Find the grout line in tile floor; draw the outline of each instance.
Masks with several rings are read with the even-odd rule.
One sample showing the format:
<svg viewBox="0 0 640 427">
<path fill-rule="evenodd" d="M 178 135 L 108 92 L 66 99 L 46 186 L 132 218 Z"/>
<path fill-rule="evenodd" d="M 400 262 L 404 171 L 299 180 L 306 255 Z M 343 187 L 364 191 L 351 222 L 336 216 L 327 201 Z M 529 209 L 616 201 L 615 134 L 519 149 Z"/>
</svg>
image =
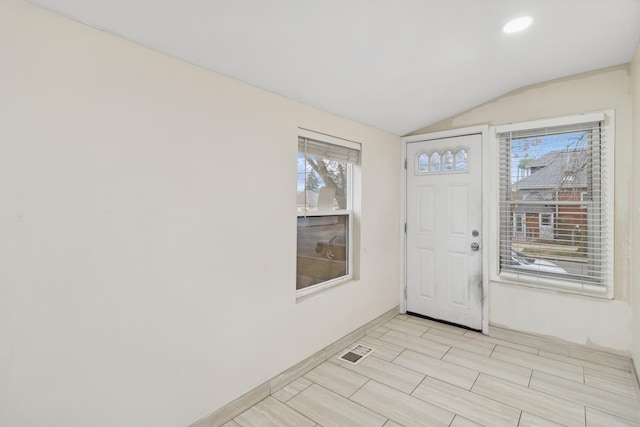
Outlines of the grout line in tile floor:
<svg viewBox="0 0 640 427">
<path fill-rule="evenodd" d="M 443 360 L 444 358 L 454 346 L 452 345 L 451 345 L 442 356 L 441 358 L 440 356 L 440 360 Z"/>
<path fill-rule="evenodd" d="M 411 396 L 413 396 L 413 394 L 420 385 L 428 378 L 430 378 L 426 375 L 424 375 L 424 376 L 420 382 L 412 389 L 411 393 L 408 394 Z"/>
<path fill-rule="evenodd" d="M 386 425 L 389 421 L 393 421 L 392 420 L 374 409 L 368 408 L 354 401 L 350 398 L 349 399 L 350 401 L 359 405 L 366 409 L 368 409 L 385 418 L 386 420 L 384 424 L 382 425 Z M 364 384 L 361 388 L 365 386 L 369 383 L 376 380 L 371 379 Z M 352 396 L 356 394 L 355 392 Z"/>
<path fill-rule="evenodd" d="M 470 389 L 468 390 L 471 391 L 475 385 L 477 381 L 480 376 L 480 372 L 479 372 L 475 379 L 474 380 L 474 381 Z"/>
<path fill-rule="evenodd" d="M 374 409 L 368 408 L 353 400 L 352 400 L 350 396 L 349 398 L 344 398 L 346 399 L 352 403 L 357 405 L 363 408 L 371 411 L 385 418 L 386 419 L 385 423 L 389 420 L 388 418 L 378 412 Z M 376 380 L 370 379 L 362 386 L 361 385 L 360 389 L 362 388 L 368 383 Z M 333 391 L 328 388 L 321 385 L 317 385 L 321 387 L 322 387 L 326 390 L 333 393 Z M 357 392 L 356 390 L 351 396 L 355 395 Z"/>
<path fill-rule="evenodd" d="M 491 357 L 495 351 L 498 346 L 496 343 L 491 351 L 491 352 L 488 357 Z"/>
<path fill-rule="evenodd" d="M 368 383 L 371 381 L 372 381 L 372 379 L 368 379 L 368 380 L 352 393 L 349 395 L 348 399 L 351 400 L 351 397 L 359 391 Z"/>
<path fill-rule="evenodd" d="M 520 411 L 520 415 L 519 413 L 518 421 L 517 425 L 519 426 L 521 422 L 523 413 L 525 411 L 521 410 Z"/>
</svg>

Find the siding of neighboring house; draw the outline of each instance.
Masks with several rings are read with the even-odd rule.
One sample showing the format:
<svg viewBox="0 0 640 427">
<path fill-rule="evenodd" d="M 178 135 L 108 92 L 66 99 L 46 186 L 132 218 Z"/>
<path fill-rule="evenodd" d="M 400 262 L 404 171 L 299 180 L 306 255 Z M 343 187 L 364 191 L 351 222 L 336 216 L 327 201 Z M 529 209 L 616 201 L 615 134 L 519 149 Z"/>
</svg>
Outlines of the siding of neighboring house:
<svg viewBox="0 0 640 427">
<path fill-rule="evenodd" d="M 539 206 L 524 205 L 516 207 L 515 212 L 525 214 L 526 232 L 524 237 L 545 240 L 554 240 L 564 243 L 573 244 L 580 241 L 580 236 L 585 234 L 587 221 L 587 209 L 582 206 L 564 206 L 553 202 L 580 201 L 583 193 L 587 192 L 586 175 L 583 164 L 585 154 L 584 150 L 550 152 L 525 164 L 526 172 L 525 177 L 513 184 L 514 198 L 529 201 L 541 201 Z M 552 214 L 552 233 L 547 230 L 541 231 L 542 215 Z"/>
</svg>

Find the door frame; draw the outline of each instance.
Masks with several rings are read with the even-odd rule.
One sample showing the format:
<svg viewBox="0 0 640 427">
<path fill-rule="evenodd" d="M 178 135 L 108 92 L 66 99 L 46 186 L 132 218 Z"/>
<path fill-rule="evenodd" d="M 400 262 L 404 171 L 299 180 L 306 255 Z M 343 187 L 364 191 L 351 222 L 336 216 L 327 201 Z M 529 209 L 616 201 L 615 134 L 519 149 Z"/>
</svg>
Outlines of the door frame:
<svg viewBox="0 0 640 427">
<path fill-rule="evenodd" d="M 490 231 L 490 207 L 493 202 L 497 207 L 498 199 L 497 191 L 491 192 L 491 183 L 494 182 L 496 171 L 492 172 L 490 167 L 489 126 L 485 125 L 476 126 L 408 136 L 401 138 L 401 159 L 400 172 L 401 194 L 401 222 L 399 226 L 401 245 L 400 249 L 401 259 L 401 273 L 399 294 L 400 298 L 400 313 L 406 313 L 407 278 L 406 269 L 407 254 L 406 243 L 407 201 L 407 143 L 420 142 L 455 137 L 473 135 L 480 135 L 482 147 L 482 226 L 481 230 L 483 243 L 481 248 L 482 256 L 482 332 L 488 335 L 489 321 L 489 269 L 490 243 L 494 239 L 486 234 Z"/>
</svg>

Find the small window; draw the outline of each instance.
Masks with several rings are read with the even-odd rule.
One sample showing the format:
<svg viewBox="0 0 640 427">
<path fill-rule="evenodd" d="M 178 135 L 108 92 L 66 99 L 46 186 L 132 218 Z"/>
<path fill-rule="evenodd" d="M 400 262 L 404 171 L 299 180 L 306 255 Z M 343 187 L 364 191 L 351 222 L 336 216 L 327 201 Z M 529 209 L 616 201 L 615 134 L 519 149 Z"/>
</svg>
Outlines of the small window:
<svg viewBox="0 0 640 427">
<path fill-rule="evenodd" d="M 297 258 L 296 287 L 297 295 L 301 296 L 346 281 L 352 277 L 352 231 L 353 167 L 359 162 L 360 144 L 303 130 L 298 140 L 297 209 Z"/>
<path fill-rule="evenodd" d="M 429 158 L 426 153 L 422 153 L 418 158 L 418 173 L 425 173 L 429 171 Z"/>
<path fill-rule="evenodd" d="M 551 226 L 552 224 L 552 214 L 540 214 L 540 225 L 543 226 Z"/>
<path fill-rule="evenodd" d="M 467 153 L 465 149 L 461 149 L 457 151 L 455 158 L 455 169 L 458 171 L 467 171 L 468 169 L 467 158 Z"/>
<path fill-rule="evenodd" d="M 500 155 L 500 274 L 502 278 L 553 286 L 604 292 L 611 283 L 612 254 L 606 249 L 613 247 L 608 198 L 612 196 L 612 187 L 607 184 L 607 163 L 612 157 L 610 144 L 606 142 L 604 120 L 541 128 L 530 128 L 511 125 L 511 130 L 503 132 L 498 128 Z"/>
<path fill-rule="evenodd" d="M 448 150 L 443 153 L 442 158 L 442 171 L 445 172 L 453 171 L 454 167 L 454 162 L 453 155 L 451 151 Z"/>
<path fill-rule="evenodd" d="M 434 152 L 431 156 L 430 163 L 430 171 L 433 172 L 439 172 L 440 170 L 440 155 L 438 152 Z"/>
</svg>

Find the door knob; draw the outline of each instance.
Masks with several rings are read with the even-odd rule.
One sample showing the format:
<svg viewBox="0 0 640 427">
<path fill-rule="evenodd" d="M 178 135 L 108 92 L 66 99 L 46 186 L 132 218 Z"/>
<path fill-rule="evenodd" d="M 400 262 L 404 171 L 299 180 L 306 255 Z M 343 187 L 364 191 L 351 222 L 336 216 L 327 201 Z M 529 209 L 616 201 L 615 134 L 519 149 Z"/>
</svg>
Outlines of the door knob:
<svg viewBox="0 0 640 427">
<path fill-rule="evenodd" d="M 471 250 L 474 251 L 478 251 L 480 246 L 479 245 L 478 243 L 474 242 L 471 245 Z"/>
</svg>

